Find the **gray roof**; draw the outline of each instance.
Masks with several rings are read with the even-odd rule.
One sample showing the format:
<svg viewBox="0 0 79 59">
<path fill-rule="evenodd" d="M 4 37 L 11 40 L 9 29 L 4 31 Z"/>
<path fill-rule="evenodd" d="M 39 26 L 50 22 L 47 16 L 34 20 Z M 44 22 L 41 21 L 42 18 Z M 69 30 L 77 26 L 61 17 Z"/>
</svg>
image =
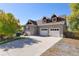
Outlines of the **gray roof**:
<svg viewBox="0 0 79 59">
<path fill-rule="evenodd" d="M 61 24 L 65 24 L 65 18 L 58 16 L 59 17 L 56 16 L 55 15 L 51 16 L 49 19 L 49 17 L 44 17 L 41 19 L 36 21 L 30 20 L 32 21 L 28 21 L 28 23 L 31 22 L 35 25 L 38 26 L 51 25 L 56 25 Z M 57 22 L 53 22 L 52 19 L 54 18 L 50 18 L 52 17 L 57 17 L 58 21 L 57 19 Z M 48 19 L 45 21 L 50 20 L 52 21 L 44 23 L 43 20 L 44 22 L 43 18 L 44 18 Z"/>
<path fill-rule="evenodd" d="M 65 21 L 60 21 L 62 22 L 57 22 L 47 23 L 43 24 L 43 23 L 37 25 L 40 26 L 50 25 L 54 25 L 65 24 Z"/>
</svg>

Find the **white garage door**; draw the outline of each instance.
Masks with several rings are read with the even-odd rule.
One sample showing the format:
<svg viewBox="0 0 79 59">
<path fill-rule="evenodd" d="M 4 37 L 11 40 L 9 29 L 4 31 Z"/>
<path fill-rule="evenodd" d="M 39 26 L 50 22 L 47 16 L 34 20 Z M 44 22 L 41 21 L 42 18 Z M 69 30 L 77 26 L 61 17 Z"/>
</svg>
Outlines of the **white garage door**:
<svg viewBox="0 0 79 59">
<path fill-rule="evenodd" d="M 40 35 L 44 36 L 48 36 L 48 28 L 41 28 L 40 31 Z"/>
<path fill-rule="evenodd" d="M 53 37 L 60 37 L 60 29 L 56 28 L 53 28 L 49 30 L 49 35 Z"/>
</svg>

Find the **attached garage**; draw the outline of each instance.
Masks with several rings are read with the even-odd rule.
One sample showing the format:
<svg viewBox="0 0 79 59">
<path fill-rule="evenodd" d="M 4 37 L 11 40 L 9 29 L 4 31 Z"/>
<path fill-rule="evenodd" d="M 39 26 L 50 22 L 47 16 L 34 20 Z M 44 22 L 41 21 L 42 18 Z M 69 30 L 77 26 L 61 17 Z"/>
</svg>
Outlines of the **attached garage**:
<svg viewBox="0 0 79 59">
<path fill-rule="evenodd" d="M 60 37 L 61 36 L 60 33 L 60 29 L 58 28 L 40 28 L 40 35 L 43 36 L 47 36 L 56 37 Z"/>
<path fill-rule="evenodd" d="M 56 37 L 60 37 L 60 29 L 58 28 L 52 28 L 50 29 L 49 30 L 49 36 Z"/>
<path fill-rule="evenodd" d="M 48 34 L 48 28 L 40 28 L 40 35 L 43 36 L 48 36 L 49 32 Z"/>
</svg>

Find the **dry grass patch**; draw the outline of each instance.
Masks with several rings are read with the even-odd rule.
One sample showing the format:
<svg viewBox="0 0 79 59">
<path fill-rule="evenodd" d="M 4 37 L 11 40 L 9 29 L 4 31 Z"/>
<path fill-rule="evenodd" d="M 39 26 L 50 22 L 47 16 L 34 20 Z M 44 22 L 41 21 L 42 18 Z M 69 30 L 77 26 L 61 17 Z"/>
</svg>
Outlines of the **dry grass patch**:
<svg viewBox="0 0 79 59">
<path fill-rule="evenodd" d="M 64 38 L 64 39 L 60 41 L 53 46 L 45 52 L 41 55 L 43 56 L 79 56 L 79 40 L 68 38 Z"/>
</svg>

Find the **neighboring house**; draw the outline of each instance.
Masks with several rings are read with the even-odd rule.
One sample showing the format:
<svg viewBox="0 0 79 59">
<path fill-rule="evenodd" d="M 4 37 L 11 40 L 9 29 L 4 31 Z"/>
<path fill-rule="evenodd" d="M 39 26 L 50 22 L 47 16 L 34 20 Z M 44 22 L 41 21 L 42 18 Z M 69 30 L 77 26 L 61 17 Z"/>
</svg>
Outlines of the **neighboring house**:
<svg viewBox="0 0 79 59">
<path fill-rule="evenodd" d="M 30 35 L 34 35 L 47 36 L 59 37 L 63 37 L 63 33 L 66 29 L 66 19 L 62 17 L 57 17 L 56 15 L 52 15 L 54 16 L 51 16 L 51 18 L 44 17 L 40 20 L 37 21 L 29 20 L 28 21 L 26 24 L 24 31 L 25 34 Z"/>
</svg>

